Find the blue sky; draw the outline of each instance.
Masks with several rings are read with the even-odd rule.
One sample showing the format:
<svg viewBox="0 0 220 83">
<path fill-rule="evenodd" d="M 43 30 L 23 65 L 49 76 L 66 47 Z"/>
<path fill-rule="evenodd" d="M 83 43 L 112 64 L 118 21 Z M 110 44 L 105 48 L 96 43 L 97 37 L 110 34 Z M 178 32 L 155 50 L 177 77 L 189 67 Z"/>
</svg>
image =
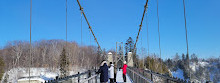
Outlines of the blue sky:
<svg viewBox="0 0 220 83">
<path fill-rule="evenodd" d="M 84 8 L 84 10 L 98 40 L 102 48 L 111 49 L 115 49 L 115 42 L 125 42 L 128 37 L 131 37 L 135 40 L 137 34 L 143 11 L 146 0 L 79 0 Z M 219 8 L 220 10 L 219 0 L 186 0 L 186 10 L 187 22 L 189 46 L 189 53 L 196 53 L 200 58 L 219 57 L 220 55 L 220 13 Z M 184 25 L 183 4 L 182 0 L 159 0 L 159 12 L 160 22 L 161 42 L 162 58 L 166 58 L 173 57 L 177 53 L 181 54 L 186 53 L 185 32 Z M 65 0 L 33 0 L 32 19 L 32 37 L 34 41 L 45 39 L 65 39 L 65 25 L 66 21 L 65 16 L 65 9 L 66 5 Z M 0 47 L 4 47 L 4 46 L 8 41 L 19 40 L 24 40 L 29 41 L 30 4 L 30 0 L 0 0 Z M 150 53 L 154 53 L 159 54 L 158 37 L 157 27 L 156 6 L 156 0 L 149 0 L 149 4 L 147 12 L 147 19 L 144 20 L 143 27 L 137 47 L 139 49 L 142 47 L 147 49 L 147 24 L 146 20 L 148 21 L 149 35 Z M 76 0 L 68 0 L 68 41 L 75 41 L 79 43 L 81 42 L 81 17 L 78 5 Z M 88 26 L 83 18 L 83 45 L 90 45 L 90 36 Z M 92 38 L 92 45 L 97 45 Z"/>
</svg>

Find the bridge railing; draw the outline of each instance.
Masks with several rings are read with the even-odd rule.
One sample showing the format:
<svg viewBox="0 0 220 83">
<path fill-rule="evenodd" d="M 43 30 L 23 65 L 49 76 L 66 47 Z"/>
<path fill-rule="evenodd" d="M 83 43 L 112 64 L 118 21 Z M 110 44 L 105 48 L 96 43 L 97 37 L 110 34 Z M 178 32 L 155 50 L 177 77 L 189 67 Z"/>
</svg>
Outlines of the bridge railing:
<svg viewBox="0 0 220 83">
<path fill-rule="evenodd" d="M 78 74 L 68 76 L 64 77 L 59 77 L 61 78 L 57 77 L 57 78 L 53 80 L 45 81 L 45 83 L 97 83 L 98 77 L 97 73 L 96 75 L 96 70 L 95 69 L 93 70 L 89 70 L 85 72 L 82 73 L 78 72 Z"/>
<path fill-rule="evenodd" d="M 131 69 L 136 71 L 136 72 L 149 79 L 153 82 L 159 83 L 157 82 L 162 83 L 187 83 L 187 81 L 182 79 L 171 77 L 167 75 L 158 73 L 148 70 L 141 69 L 135 68 L 129 68 Z"/>
<path fill-rule="evenodd" d="M 127 73 L 132 81 L 134 82 L 132 83 L 153 83 L 151 80 L 142 75 L 138 72 L 129 68 L 127 68 Z"/>
</svg>

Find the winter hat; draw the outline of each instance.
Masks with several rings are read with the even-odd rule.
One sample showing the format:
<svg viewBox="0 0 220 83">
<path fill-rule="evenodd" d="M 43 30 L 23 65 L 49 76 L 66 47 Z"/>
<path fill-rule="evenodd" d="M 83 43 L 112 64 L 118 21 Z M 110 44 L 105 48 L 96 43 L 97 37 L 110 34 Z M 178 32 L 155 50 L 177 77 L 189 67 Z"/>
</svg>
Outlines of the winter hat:
<svg viewBox="0 0 220 83">
<path fill-rule="evenodd" d="M 105 63 L 107 64 L 106 60 L 105 62 L 104 60 L 101 64 L 102 67 Z"/>
<path fill-rule="evenodd" d="M 125 64 L 126 64 L 126 61 L 122 62 Z"/>
</svg>

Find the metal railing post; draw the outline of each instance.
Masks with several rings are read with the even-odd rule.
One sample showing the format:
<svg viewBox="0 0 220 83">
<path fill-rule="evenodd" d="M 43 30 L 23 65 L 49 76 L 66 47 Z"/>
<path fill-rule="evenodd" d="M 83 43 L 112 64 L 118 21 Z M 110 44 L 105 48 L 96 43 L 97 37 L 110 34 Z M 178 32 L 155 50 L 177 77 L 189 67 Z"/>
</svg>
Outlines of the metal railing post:
<svg viewBox="0 0 220 83">
<path fill-rule="evenodd" d="M 133 77 L 132 75 L 133 79 L 133 82 L 135 83 L 134 76 L 134 72 L 132 72 Z"/>
<path fill-rule="evenodd" d="M 92 71 L 88 70 L 88 78 L 91 77 L 91 72 Z M 90 83 L 90 80 L 88 80 L 88 83 Z"/>
<path fill-rule="evenodd" d="M 80 72 L 78 72 L 78 83 L 80 83 L 80 74 L 79 76 Z"/>
<path fill-rule="evenodd" d="M 151 80 L 153 83 L 153 74 L 151 72 Z"/>
<path fill-rule="evenodd" d="M 98 74 L 95 78 L 95 83 L 97 83 Z"/>
</svg>

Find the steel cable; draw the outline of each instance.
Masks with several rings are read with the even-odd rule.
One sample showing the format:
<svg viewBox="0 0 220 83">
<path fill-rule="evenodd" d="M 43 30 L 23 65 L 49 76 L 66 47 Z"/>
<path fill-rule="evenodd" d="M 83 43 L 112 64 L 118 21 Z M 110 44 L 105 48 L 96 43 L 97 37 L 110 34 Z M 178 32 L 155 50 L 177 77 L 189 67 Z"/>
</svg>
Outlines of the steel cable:
<svg viewBox="0 0 220 83">
<path fill-rule="evenodd" d="M 32 47 L 31 40 L 32 42 L 31 38 L 32 40 L 31 35 L 32 37 L 31 33 L 32 35 L 31 30 L 31 25 L 32 21 L 31 23 L 32 17 L 31 19 L 32 15 L 32 0 L 30 0 L 30 48 L 29 46 L 30 50 L 29 63 L 29 72 L 28 70 L 29 76 L 29 83 L 30 83 L 30 69 L 32 62 L 32 56 L 31 58 L 32 54 Z"/>
</svg>

